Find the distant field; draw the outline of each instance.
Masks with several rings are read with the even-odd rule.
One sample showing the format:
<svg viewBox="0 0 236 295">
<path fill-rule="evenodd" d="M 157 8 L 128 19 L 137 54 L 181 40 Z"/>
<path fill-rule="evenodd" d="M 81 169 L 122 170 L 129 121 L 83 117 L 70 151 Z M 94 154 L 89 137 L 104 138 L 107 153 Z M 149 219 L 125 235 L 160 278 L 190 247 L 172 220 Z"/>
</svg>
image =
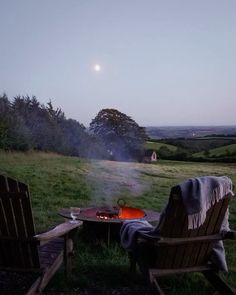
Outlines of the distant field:
<svg viewBox="0 0 236 295">
<path fill-rule="evenodd" d="M 236 137 L 234 136 L 206 136 L 202 137 L 195 138 L 196 140 L 200 139 L 198 140 L 210 140 L 214 139 L 221 140 L 236 140 Z"/>
<path fill-rule="evenodd" d="M 82 207 L 104 205 L 115 205 L 118 198 L 123 197 L 128 205 L 160 211 L 167 202 L 171 187 L 190 177 L 208 175 L 227 175 L 232 178 L 234 185 L 236 185 L 236 164 L 212 163 L 199 163 L 175 161 L 166 161 L 160 160 L 155 164 L 149 164 L 108 161 L 89 161 L 74 157 L 66 157 L 55 154 L 39 153 L 28 153 L 0 152 L 0 173 L 16 178 L 29 184 L 31 193 L 33 212 L 37 230 L 44 230 L 64 220 L 58 214 L 58 210 L 63 207 L 78 206 Z M 74 259 L 75 265 L 73 280 L 65 285 L 62 279 L 62 272 L 57 274 L 51 285 L 54 294 L 78 294 L 77 290 L 88 287 L 101 288 L 122 288 L 126 286 L 130 288 L 142 288 L 145 284 L 139 274 L 134 278 L 130 275 L 127 254 L 116 244 L 109 248 L 102 244 L 94 243 L 89 246 L 80 237 Z M 162 284 L 172 287 L 167 293 L 174 295 L 191 294 L 195 295 L 213 294 L 212 289 L 198 274 L 193 274 L 169 279 L 163 279 Z M 224 276 L 230 284 L 236 288 L 236 242 L 225 242 L 228 264 L 230 272 Z M 236 229 L 236 203 L 233 199 L 230 208 L 230 224 L 232 229 Z M 102 294 L 96 290 L 94 294 Z"/>
<path fill-rule="evenodd" d="M 226 135 L 227 137 L 230 136 L 235 137 L 236 131 L 236 126 L 167 126 L 163 127 L 153 126 L 151 127 L 146 127 L 146 131 L 150 138 L 156 139 L 173 138 L 192 138 L 208 136 L 210 137 L 213 135 L 218 136 Z"/>
<path fill-rule="evenodd" d="M 152 149 L 156 151 L 158 151 L 161 147 L 165 147 L 169 149 L 171 151 L 175 152 L 177 149 L 177 147 L 173 145 L 162 143 L 157 142 L 147 141 L 145 145 L 145 148 L 148 149 Z"/>
<path fill-rule="evenodd" d="M 208 152 L 208 156 L 211 157 L 229 156 L 232 155 L 232 157 L 236 157 L 236 144 L 232 144 L 224 146 L 218 148 L 210 149 Z M 207 155 L 203 152 L 201 152 L 193 154 L 193 157 L 203 157 Z"/>
</svg>

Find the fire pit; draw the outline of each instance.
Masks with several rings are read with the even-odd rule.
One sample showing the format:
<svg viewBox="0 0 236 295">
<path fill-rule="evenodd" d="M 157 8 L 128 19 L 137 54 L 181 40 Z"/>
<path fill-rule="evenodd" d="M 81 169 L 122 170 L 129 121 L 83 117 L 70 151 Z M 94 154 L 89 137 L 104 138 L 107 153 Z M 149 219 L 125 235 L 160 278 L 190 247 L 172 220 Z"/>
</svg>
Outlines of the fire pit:
<svg viewBox="0 0 236 295">
<path fill-rule="evenodd" d="M 107 243 L 110 243 L 111 238 L 119 241 L 119 231 L 122 224 L 125 220 L 140 219 L 146 220 L 150 222 L 157 222 L 160 214 L 157 212 L 149 210 L 130 207 L 124 206 L 126 205 L 118 201 L 118 206 L 108 207 L 109 206 L 103 207 L 81 208 L 81 212 L 76 218 L 84 222 L 84 231 L 88 232 L 88 236 L 99 238 L 103 238 L 107 239 Z M 64 208 L 59 211 L 60 215 L 66 218 L 71 218 L 70 213 L 70 208 Z"/>
<path fill-rule="evenodd" d="M 83 209 L 79 217 L 80 220 L 89 221 L 99 222 L 106 221 L 106 223 L 111 222 L 116 222 L 120 223 L 128 219 L 136 219 L 143 218 L 147 215 L 146 214 L 143 210 L 135 208 L 127 207 L 120 208 L 116 207 L 101 207 L 97 208 L 91 208 Z"/>
</svg>

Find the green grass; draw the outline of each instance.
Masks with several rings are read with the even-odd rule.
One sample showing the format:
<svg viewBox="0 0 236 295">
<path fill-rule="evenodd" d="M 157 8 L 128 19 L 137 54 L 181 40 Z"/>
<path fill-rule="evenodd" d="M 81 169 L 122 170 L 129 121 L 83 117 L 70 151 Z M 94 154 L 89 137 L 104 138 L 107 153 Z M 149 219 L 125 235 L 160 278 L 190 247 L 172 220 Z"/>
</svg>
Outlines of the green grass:
<svg viewBox="0 0 236 295">
<path fill-rule="evenodd" d="M 56 224 L 60 218 L 57 213 L 61 207 L 76 206 L 86 206 L 90 202 L 91 189 L 87 184 L 84 175 L 86 171 L 86 163 L 78 158 L 66 157 L 50 153 L 16 153 L 12 152 L 6 153 L 1 152 L 0 155 L 0 173 L 16 178 L 23 182 L 29 184 L 31 195 L 33 211 L 34 216 L 37 229 L 40 231 L 48 227 Z"/>
<path fill-rule="evenodd" d="M 155 142 L 149 141 L 148 140 L 145 144 L 145 149 L 151 149 L 157 151 L 162 147 L 165 147 L 169 149 L 170 151 L 175 152 L 177 149 L 177 147 L 173 145 L 162 143 Z"/>
<path fill-rule="evenodd" d="M 226 157 L 232 155 L 230 154 L 234 154 L 234 157 L 236 157 L 236 144 L 231 144 L 229 145 L 228 145 L 212 149 L 211 149 L 207 152 L 209 153 L 208 156 L 211 157 Z M 201 152 L 193 154 L 193 157 L 202 157 L 206 156 L 204 152 Z"/>
<path fill-rule="evenodd" d="M 219 136 L 215 135 L 217 136 L 209 136 L 197 137 L 196 140 L 198 139 L 203 140 L 210 140 L 214 139 L 223 140 L 235 140 L 236 138 L 235 136 Z"/>
<path fill-rule="evenodd" d="M 57 213 L 61 207 L 79 206 L 83 207 L 110 204 L 114 205 L 120 197 L 124 198 L 128 206 L 132 206 L 160 211 L 167 202 L 171 187 L 190 177 L 208 175 L 228 175 L 236 186 L 236 164 L 212 163 L 201 163 L 166 161 L 159 160 L 157 164 L 128 163 L 109 161 L 88 161 L 73 157 L 66 157 L 55 154 L 45 153 L 12 153 L 0 152 L 0 173 L 14 177 L 30 185 L 32 204 L 36 227 L 38 231 L 45 230 L 63 220 Z M 125 251 L 116 244 L 112 244 L 110 248 L 101 243 L 87 244 L 81 237 L 76 249 L 74 277 L 67 285 L 63 280 L 63 273 L 58 272 L 49 287 L 53 288 L 64 294 L 75 294 L 77 289 L 82 289 L 92 284 L 100 288 L 119 287 L 127 286 L 133 288 L 134 286 L 142 288 L 145 283 L 139 274 L 134 278 L 130 276 L 128 261 Z M 171 286 L 171 294 L 208 294 L 212 292 L 211 287 L 197 274 L 162 279 L 162 285 L 168 292 Z M 225 243 L 227 258 L 230 271 L 226 276 L 227 281 L 236 288 L 236 241 Z M 230 224 L 232 228 L 236 229 L 236 205 L 234 199 L 230 208 Z"/>
</svg>

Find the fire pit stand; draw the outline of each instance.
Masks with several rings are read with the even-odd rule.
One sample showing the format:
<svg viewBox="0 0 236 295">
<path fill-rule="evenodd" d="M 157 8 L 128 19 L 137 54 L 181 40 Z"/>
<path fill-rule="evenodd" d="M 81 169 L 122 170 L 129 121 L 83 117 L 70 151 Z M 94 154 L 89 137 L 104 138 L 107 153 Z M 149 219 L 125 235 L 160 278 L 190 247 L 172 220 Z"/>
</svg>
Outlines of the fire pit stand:
<svg viewBox="0 0 236 295">
<path fill-rule="evenodd" d="M 154 211 L 143 209 L 145 210 L 138 209 L 136 208 L 124 207 L 121 212 L 117 207 L 110 207 L 112 208 L 104 207 L 94 207 L 90 208 L 81 208 L 81 212 L 77 217 L 77 219 L 83 221 L 84 229 L 87 235 L 91 239 L 100 238 L 105 240 L 109 246 L 111 240 L 115 240 L 119 242 L 119 232 L 123 222 L 126 220 L 130 220 L 135 219 L 145 220 L 151 223 L 156 223 L 159 219 L 160 213 Z M 64 208 L 59 211 L 59 214 L 65 218 L 71 219 L 70 212 L 70 208 Z"/>
</svg>

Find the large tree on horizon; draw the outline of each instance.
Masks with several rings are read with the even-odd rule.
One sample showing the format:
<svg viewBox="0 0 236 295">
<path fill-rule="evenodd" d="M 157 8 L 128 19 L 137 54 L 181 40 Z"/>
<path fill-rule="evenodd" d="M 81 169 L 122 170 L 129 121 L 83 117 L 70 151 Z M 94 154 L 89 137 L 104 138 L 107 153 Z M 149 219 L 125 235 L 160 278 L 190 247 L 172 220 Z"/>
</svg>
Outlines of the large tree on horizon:
<svg viewBox="0 0 236 295">
<path fill-rule="evenodd" d="M 143 151 L 145 141 L 147 137 L 144 128 L 139 126 L 132 118 L 121 112 L 115 109 L 102 109 L 92 121 L 90 124 L 90 131 L 92 132 L 102 140 L 106 148 L 112 159 L 117 160 L 138 159 Z"/>
</svg>

